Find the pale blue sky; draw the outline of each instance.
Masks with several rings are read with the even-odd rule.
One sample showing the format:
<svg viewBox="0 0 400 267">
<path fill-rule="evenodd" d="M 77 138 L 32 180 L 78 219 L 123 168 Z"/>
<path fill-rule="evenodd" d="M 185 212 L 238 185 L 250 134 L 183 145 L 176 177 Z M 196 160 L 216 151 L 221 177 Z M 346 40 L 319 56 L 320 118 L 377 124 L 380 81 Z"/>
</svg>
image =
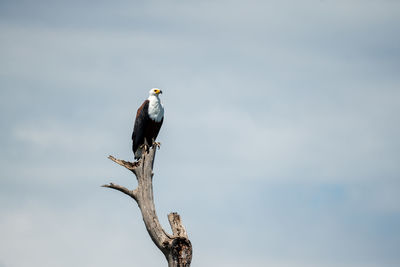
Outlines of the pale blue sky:
<svg viewBox="0 0 400 267">
<path fill-rule="evenodd" d="M 168 231 L 167 214 L 172 211 L 180 212 L 194 247 L 193 266 L 242 266 L 311 267 L 315 266 L 388 267 L 400 265 L 400 90 L 400 1 L 353 1 L 0 1 L 0 146 L 0 267 L 133 266 L 161 266 L 167 264 L 146 233 L 137 205 L 125 195 L 99 187 L 112 181 L 132 188 L 137 184 L 131 174 L 107 159 L 108 154 L 125 159 L 132 159 L 130 139 L 134 114 L 152 87 L 162 88 L 166 115 L 159 139 L 163 144 L 156 157 L 154 184 L 157 213 Z"/>
</svg>

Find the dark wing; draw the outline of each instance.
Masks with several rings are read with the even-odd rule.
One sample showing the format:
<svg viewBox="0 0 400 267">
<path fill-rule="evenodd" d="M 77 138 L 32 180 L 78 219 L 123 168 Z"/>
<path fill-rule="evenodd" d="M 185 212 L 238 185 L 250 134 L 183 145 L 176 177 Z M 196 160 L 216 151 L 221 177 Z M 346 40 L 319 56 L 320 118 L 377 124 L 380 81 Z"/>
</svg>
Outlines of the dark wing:
<svg viewBox="0 0 400 267">
<path fill-rule="evenodd" d="M 163 119 L 164 119 L 163 117 L 162 120 L 158 123 L 155 124 L 154 140 L 156 139 L 158 135 L 160 130 L 163 123 Z"/>
<path fill-rule="evenodd" d="M 161 118 L 163 119 L 159 122 L 156 122 L 150 119 L 149 120 L 147 125 L 148 125 L 147 129 L 145 131 L 145 137 L 148 144 L 152 144 L 153 141 L 155 141 L 161 128 L 163 121 L 164 118 Z"/>
<path fill-rule="evenodd" d="M 147 128 L 148 120 L 149 122 L 148 110 L 149 104 L 149 100 L 145 100 L 142 104 L 137 111 L 134 127 L 134 129 L 132 135 L 132 142 L 133 140 L 132 148 L 134 153 L 144 142 L 145 129 Z"/>
</svg>

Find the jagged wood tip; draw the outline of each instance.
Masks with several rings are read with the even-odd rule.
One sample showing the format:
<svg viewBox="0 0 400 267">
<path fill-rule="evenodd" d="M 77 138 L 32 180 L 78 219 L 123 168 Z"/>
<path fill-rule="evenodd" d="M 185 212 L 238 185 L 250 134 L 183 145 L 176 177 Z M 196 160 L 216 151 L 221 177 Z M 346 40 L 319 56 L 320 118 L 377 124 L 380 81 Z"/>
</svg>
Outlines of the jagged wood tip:
<svg viewBox="0 0 400 267">
<path fill-rule="evenodd" d="M 117 159 L 111 155 L 109 155 L 108 158 L 109 159 L 122 166 L 132 171 L 134 171 L 139 164 L 139 161 L 133 162 L 133 163 L 128 161 Z"/>
<path fill-rule="evenodd" d="M 170 212 L 172 213 L 168 214 L 168 218 L 173 234 L 174 237 L 177 237 L 188 238 L 185 227 L 183 225 L 179 214 L 175 212 Z"/>
</svg>

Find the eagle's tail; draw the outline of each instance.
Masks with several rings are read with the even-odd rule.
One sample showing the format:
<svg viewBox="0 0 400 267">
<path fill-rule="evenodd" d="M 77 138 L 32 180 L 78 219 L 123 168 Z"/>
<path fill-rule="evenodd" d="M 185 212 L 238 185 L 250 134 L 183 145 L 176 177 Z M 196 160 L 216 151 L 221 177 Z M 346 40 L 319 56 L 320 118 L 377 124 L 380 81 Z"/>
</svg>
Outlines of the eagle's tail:
<svg viewBox="0 0 400 267">
<path fill-rule="evenodd" d="M 134 152 L 134 156 L 135 160 L 139 160 L 141 158 L 142 154 L 142 148 L 140 147 L 135 151 Z"/>
</svg>

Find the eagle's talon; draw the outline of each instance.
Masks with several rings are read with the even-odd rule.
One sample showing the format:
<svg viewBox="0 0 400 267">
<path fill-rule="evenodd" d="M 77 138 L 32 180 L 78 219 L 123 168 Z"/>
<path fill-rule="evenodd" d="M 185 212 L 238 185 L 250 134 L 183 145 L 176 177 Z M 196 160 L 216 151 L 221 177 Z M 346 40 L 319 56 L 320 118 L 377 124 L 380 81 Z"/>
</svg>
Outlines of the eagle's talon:
<svg viewBox="0 0 400 267">
<path fill-rule="evenodd" d="M 142 144 L 139 148 L 145 151 L 148 151 L 149 149 L 148 145 L 146 144 Z"/>
<path fill-rule="evenodd" d="M 162 142 L 155 142 L 154 140 L 153 145 L 154 147 L 155 145 L 155 147 L 160 149 L 161 143 Z"/>
<path fill-rule="evenodd" d="M 132 167 L 135 168 L 139 166 L 140 161 L 138 160 L 132 163 Z"/>
</svg>

